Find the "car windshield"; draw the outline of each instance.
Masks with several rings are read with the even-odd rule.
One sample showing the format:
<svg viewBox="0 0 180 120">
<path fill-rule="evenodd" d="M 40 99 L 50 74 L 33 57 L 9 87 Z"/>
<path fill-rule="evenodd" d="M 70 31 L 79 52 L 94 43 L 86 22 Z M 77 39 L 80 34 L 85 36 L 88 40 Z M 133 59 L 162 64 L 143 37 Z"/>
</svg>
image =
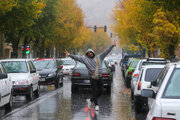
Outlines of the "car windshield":
<svg viewBox="0 0 180 120">
<path fill-rule="evenodd" d="M 145 81 L 150 82 L 155 81 L 157 78 L 162 69 L 163 68 L 150 68 L 146 70 L 145 77 Z"/>
<path fill-rule="evenodd" d="M 27 65 L 25 61 L 4 61 L 6 62 L 2 62 L 2 63 L 4 67 L 8 74 L 9 73 L 27 73 L 28 71 Z"/>
<path fill-rule="evenodd" d="M 50 69 L 54 69 L 55 67 L 55 62 L 52 60 L 38 60 L 40 61 L 35 61 L 33 62 L 37 70 Z"/>
<path fill-rule="evenodd" d="M 136 68 L 137 65 L 139 61 L 133 61 L 131 65 L 132 68 Z"/>
<path fill-rule="evenodd" d="M 163 97 L 168 98 L 180 98 L 180 86 L 179 88 L 180 82 L 180 78 L 179 80 L 180 76 L 180 69 L 175 69 L 169 80 L 163 95 Z"/>
<path fill-rule="evenodd" d="M 60 63 L 60 65 L 75 65 L 75 61 L 73 60 L 61 60 Z"/>
</svg>

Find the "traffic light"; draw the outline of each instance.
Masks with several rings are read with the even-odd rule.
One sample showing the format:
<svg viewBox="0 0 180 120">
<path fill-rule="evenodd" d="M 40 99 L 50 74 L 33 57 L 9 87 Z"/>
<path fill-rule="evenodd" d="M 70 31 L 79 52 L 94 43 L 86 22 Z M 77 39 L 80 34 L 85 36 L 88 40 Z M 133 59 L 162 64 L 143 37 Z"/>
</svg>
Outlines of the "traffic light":
<svg viewBox="0 0 180 120">
<path fill-rule="evenodd" d="M 105 24 L 104 28 L 104 32 L 107 32 L 107 26 Z"/>
<path fill-rule="evenodd" d="M 24 52 L 24 45 L 22 45 L 21 47 L 22 55 Z"/>
<path fill-rule="evenodd" d="M 30 54 L 30 45 L 27 45 L 26 48 L 26 54 Z"/>
<path fill-rule="evenodd" d="M 94 28 L 94 32 L 96 32 L 97 26 L 95 24 Z"/>
</svg>

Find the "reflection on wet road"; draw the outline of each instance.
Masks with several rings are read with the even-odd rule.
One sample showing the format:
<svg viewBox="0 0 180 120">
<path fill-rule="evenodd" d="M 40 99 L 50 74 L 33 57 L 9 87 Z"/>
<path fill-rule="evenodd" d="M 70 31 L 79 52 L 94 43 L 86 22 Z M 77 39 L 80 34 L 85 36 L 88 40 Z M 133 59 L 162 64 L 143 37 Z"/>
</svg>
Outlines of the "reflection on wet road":
<svg viewBox="0 0 180 120">
<path fill-rule="evenodd" d="M 31 102 L 26 102 L 25 97 L 23 100 L 23 96 L 20 100 L 17 96 L 14 100 L 14 105 L 15 109 L 11 112 L 5 115 L 4 118 L 6 120 L 131 120 L 131 110 L 130 91 L 125 88 L 123 82 L 120 71 L 120 67 L 116 66 L 116 72 L 114 73 L 114 77 L 112 85 L 112 92 L 109 96 L 109 94 L 104 94 L 100 97 L 99 101 L 99 105 L 100 109 L 98 113 L 94 111 L 94 107 L 92 105 L 91 109 L 88 109 L 86 103 L 86 99 L 90 97 L 91 95 L 91 90 L 89 89 L 80 89 L 78 93 L 74 94 L 71 94 L 71 83 L 69 77 L 66 77 L 66 79 L 64 79 L 64 84 L 63 88 L 60 88 L 56 90 L 54 90 L 53 86 L 45 87 L 41 87 L 41 91 L 45 91 L 42 89 L 47 89 L 48 92 L 41 92 L 41 96 L 40 97 L 35 99 Z"/>
</svg>

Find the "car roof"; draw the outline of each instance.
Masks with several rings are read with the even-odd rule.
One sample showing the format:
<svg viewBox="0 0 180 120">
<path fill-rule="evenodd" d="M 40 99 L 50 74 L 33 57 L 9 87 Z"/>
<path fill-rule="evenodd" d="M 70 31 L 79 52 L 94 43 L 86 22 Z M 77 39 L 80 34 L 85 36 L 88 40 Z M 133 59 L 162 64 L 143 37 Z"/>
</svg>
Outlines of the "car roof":
<svg viewBox="0 0 180 120">
<path fill-rule="evenodd" d="M 33 61 L 35 61 L 48 60 L 56 60 L 53 58 L 40 58 L 35 60 Z"/>
<path fill-rule="evenodd" d="M 74 60 L 71 58 L 62 58 L 59 60 Z"/>
<path fill-rule="evenodd" d="M 142 69 L 155 68 L 164 68 L 166 66 L 164 65 L 147 65 L 142 67 L 144 68 Z"/>
<path fill-rule="evenodd" d="M 0 62 L 7 61 L 32 61 L 32 59 L 22 59 L 16 58 L 18 59 L 4 59 L 0 60 Z"/>
</svg>

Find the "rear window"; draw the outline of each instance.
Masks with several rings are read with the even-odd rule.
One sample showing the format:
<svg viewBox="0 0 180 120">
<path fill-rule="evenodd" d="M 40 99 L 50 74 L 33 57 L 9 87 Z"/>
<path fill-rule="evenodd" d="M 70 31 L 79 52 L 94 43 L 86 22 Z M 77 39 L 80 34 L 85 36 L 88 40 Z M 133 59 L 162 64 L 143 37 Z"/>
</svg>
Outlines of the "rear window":
<svg viewBox="0 0 180 120">
<path fill-rule="evenodd" d="M 143 67 L 145 65 L 164 65 L 168 63 L 165 62 L 144 62 L 142 63 Z"/>
<path fill-rule="evenodd" d="M 76 65 L 76 67 L 82 67 L 80 68 L 84 67 L 82 68 L 86 67 L 85 64 L 78 62 Z"/>
<path fill-rule="evenodd" d="M 145 77 L 145 81 L 150 82 L 155 81 L 157 78 L 162 69 L 163 68 L 150 68 L 146 70 Z"/>
<path fill-rule="evenodd" d="M 175 69 L 169 80 L 163 95 L 163 97 L 170 98 L 180 98 L 180 69 Z"/>
</svg>

